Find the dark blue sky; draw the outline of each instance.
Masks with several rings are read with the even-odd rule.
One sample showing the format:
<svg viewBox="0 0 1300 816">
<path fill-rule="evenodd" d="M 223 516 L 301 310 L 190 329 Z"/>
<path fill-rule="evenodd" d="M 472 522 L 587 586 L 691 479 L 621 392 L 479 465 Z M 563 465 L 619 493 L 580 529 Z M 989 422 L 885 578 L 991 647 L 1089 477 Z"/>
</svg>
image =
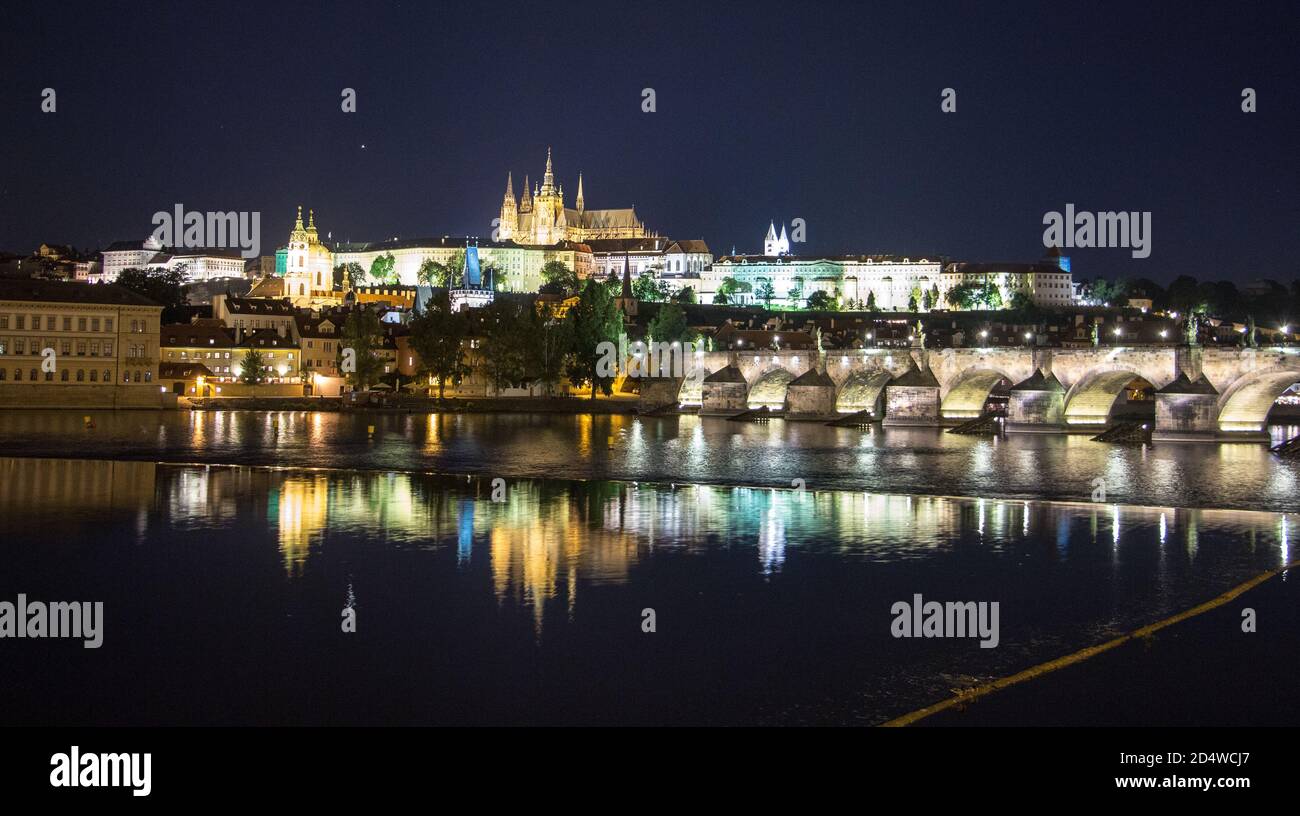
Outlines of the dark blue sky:
<svg viewBox="0 0 1300 816">
<path fill-rule="evenodd" d="M 549 144 L 570 204 L 582 171 L 588 208 L 635 206 L 649 226 L 673 237 L 704 237 L 715 252 L 758 250 L 769 219 L 805 218 L 809 252 L 940 253 L 963 260 L 1032 260 L 1042 255 L 1043 214 L 1072 202 L 1081 210 L 1151 210 L 1152 257 L 1134 261 L 1124 249 L 1073 250 L 1076 277 L 1131 275 L 1166 282 L 1179 274 L 1237 280 L 1300 277 L 1292 247 L 1300 229 L 1300 18 L 1293 3 L 1105 3 L 619 3 L 525 3 L 83 4 L 6 4 L 0 107 L 0 249 L 28 252 L 45 240 L 87 247 L 146 235 L 157 210 L 261 210 L 264 253 L 285 240 L 297 202 L 316 209 L 320 230 L 354 240 L 488 232 L 500 205 L 507 170 L 539 176 Z M 1241 88 L 1258 91 L 1258 113 L 1241 113 Z M 940 113 L 940 90 L 957 89 L 957 113 Z M 339 111 L 343 87 L 357 89 L 358 113 Z M 44 87 L 58 92 L 58 113 L 39 112 Z M 641 112 L 641 89 L 657 92 L 657 113 Z"/>
</svg>

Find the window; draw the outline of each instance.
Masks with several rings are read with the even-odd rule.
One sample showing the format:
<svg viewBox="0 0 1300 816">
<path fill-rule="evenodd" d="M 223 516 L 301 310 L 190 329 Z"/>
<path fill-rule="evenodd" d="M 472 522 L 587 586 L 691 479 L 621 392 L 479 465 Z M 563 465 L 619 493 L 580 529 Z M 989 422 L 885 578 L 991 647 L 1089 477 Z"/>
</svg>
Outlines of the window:
<svg viewBox="0 0 1300 816">
<path fill-rule="evenodd" d="M 66 316 L 62 318 L 62 331 L 71 331 L 72 327 L 72 321 L 71 317 L 66 317 Z"/>
<path fill-rule="evenodd" d="M 85 374 L 84 370 L 78 370 L 76 376 L 76 380 L 81 383 L 85 378 Z"/>
<path fill-rule="evenodd" d="M 25 316 L 20 314 L 16 316 L 15 323 L 15 328 L 19 330 L 25 329 Z"/>
<path fill-rule="evenodd" d="M 21 355 L 25 354 L 25 339 L 19 338 L 14 340 L 14 353 L 17 355 Z"/>
<path fill-rule="evenodd" d="M 2 368 L 0 368 L 0 381 L 2 381 L 6 379 L 6 370 Z"/>
<path fill-rule="evenodd" d="M 105 318 L 105 331 L 110 332 L 114 331 L 114 323 L 113 318 Z"/>
<path fill-rule="evenodd" d="M 9 329 L 9 315 L 0 315 L 0 329 Z"/>
<path fill-rule="evenodd" d="M 87 330 L 87 318 L 83 317 L 78 317 L 78 330 L 83 332 Z"/>
<path fill-rule="evenodd" d="M 152 381 L 152 371 L 148 369 L 145 373 L 144 380 L 146 383 Z"/>
<path fill-rule="evenodd" d="M 111 382 L 111 374 L 110 370 L 106 369 L 103 372 L 103 376 L 102 378 L 105 383 Z"/>
<path fill-rule="evenodd" d="M 56 320 L 55 316 L 46 316 L 46 330 L 51 331 L 55 330 L 55 326 Z"/>
<path fill-rule="evenodd" d="M 83 340 L 79 340 L 76 344 L 76 352 L 77 356 L 86 356 L 87 342 Z"/>
<path fill-rule="evenodd" d="M 97 382 L 97 371 L 92 369 L 89 373 L 89 378 L 90 382 Z"/>
<path fill-rule="evenodd" d="M 100 332 L 100 318 L 91 318 L 91 331 L 96 332 Z"/>
<path fill-rule="evenodd" d="M 104 356 L 112 356 L 113 350 L 113 343 L 110 341 L 106 341 L 103 345 Z"/>
<path fill-rule="evenodd" d="M 90 356 L 99 356 L 100 343 L 97 341 L 92 341 L 90 344 Z"/>
<path fill-rule="evenodd" d="M 65 368 L 60 372 L 60 380 L 66 383 L 69 379 L 69 370 Z"/>
</svg>

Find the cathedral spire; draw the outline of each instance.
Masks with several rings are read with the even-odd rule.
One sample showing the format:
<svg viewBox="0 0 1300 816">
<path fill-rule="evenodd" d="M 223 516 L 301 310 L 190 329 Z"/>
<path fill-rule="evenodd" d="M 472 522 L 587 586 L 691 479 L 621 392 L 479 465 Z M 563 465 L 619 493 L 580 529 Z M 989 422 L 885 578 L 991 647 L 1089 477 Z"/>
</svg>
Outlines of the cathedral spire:
<svg viewBox="0 0 1300 816">
<path fill-rule="evenodd" d="M 581 213 L 584 209 L 583 179 L 581 172 L 579 175 L 579 182 L 576 200 L 576 209 Z"/>
<path fill-rule="evenodd" d="M 512 182 L 512 175 L 508 170 L 507 188 L 505 195 L 505 200 L 513 200 L 514 198 Z"/>
<path fill-rule="evenodd" d="M 548 146 L 546 167 L 545 168 L 541 192 L 548 194 L 555 190 L 551 153 L 551 148 Z"/>
<path fill-rule="evenodd" d="M 530 212 L 532 208 L 532 202 L 529 183 L 529 178 L 526 174 L 519 206 L 518 210 L 522 213 Z"/>
<path fill-rule="evenodd" d="M 297 210 L 297 214 L 294 229 L 296 231 L 301 231 L 304 229 L 301 216 L 301 205 L 298 205 Z"/>
</svg>

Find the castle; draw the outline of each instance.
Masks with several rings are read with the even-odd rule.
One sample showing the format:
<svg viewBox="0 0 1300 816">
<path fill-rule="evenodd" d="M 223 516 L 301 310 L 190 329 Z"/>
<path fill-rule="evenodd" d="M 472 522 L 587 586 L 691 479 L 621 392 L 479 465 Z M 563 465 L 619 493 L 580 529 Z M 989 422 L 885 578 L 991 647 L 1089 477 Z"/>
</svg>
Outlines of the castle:
<svg viewBox="0 0 1300 816">
<path fill-rule="evenodd" d="M 549 147 L 542 184 L 530 193 L 526 175 L 522 197 L 517 200 L 514 194 L 512 175 L 508 173 L 507 186 L 500 214 L 498 239 L 524 245 L 553 245 L 563 241 L 584 242 L 592 240 L 650 237 L 644 225 L 637 217 L 634 208 L 619 209 L 589 210 L 585 208 L 582 175 L 579 176 L 575 209 L 564 206 L 563 186 L 555 184 Z"/>
</svg>

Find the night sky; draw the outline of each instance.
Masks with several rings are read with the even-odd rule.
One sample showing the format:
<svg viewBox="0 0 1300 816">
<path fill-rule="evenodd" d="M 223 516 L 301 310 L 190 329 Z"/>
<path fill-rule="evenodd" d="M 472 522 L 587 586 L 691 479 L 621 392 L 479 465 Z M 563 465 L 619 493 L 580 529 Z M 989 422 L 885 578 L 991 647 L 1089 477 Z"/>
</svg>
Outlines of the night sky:
<svg viewBox="0 0 1300 816">
<path fill-rule="evenodd" d="M 263 255 L 286 241 L 297 203 L 315 208 L 320 234 L 353 241 L 452 234 L 489 235 L 509 171 L 539 180 L 549 144 L 570 207 L 583 172 L 587 208 L 635 207 L 647 226 L 671 237 L 706 239 L 714 253 L 758 251 L 769 220 L 806 219 L 808 243 L 795 252 L 942 254 L 963 261 L 1030 261 L 1042 256 L 1043 213 L 1061 209 L 1153 211 L 1152 257 L 1135 261 L 1125 249 L 1073 250 L 1075 279 L 1103 276 L 1294 279 L 1300 272 L 1293 248 L 1300 228 L 1300 13 L 1289 3 L 1070 3 L 1010 4 L 604 3 L 305 3 L 278 7 L 252 3 L 6 4 L 0 100 L 0 249 L 28 254 L 44 241 L 92 247 L 148 235 L 152 213 L 182 203 L 190 210 L 261 210 Z M 1257 89 L 1258 113 L 1241 112 L 1242 87 Z M 44 87 L 57 90 L 57 114 L 39 111 Z M 940 91 L 957 90 L 957 113 L 940 112 Z M 357 89 L 357 113 L 339 110 L 344 87 Z M 655 88 L 658 111 L 643 114 L 641 91 Z"/>
</svg>

